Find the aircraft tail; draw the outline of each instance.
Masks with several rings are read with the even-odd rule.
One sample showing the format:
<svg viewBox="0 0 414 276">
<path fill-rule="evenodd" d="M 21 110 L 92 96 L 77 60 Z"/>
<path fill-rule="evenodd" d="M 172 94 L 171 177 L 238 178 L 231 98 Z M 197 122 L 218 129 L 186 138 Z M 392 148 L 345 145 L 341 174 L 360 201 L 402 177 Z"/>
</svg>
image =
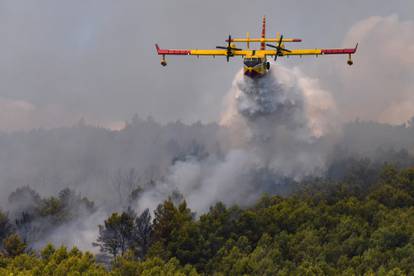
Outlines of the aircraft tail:
<svg viewBox="0 0 414 276">
<path fill-rule="evenodd" d="M 261 38 L 264 39 L 265 39 L 266 33 L 266 18 L 267 17 L 263 16 L 262 25 L 262 33 Z M 264 50 L 265 50 L 266 45 L 264 41 L 262 42 L 261 43 L 261 48 L 259 49 Z"/>
</svg>

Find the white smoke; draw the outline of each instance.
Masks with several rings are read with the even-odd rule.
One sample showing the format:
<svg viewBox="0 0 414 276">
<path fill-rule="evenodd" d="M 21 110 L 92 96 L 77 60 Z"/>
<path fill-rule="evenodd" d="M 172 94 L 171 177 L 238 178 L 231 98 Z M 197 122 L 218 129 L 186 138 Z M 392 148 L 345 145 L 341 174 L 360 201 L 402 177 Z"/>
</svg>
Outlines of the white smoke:
<svg viewBox="0 0 414 276">
<path fill-rule="evenodd" d="M 278 65 L 274 65 L 269 73 L 265 77 L 255 80 L 244 77 L 240 70 L 233 83 L 233 87 L 228 98 L 228 106 L 222 118 L 221 124 L 228 126 L 232 126 L 241 120 L 249 124 L 250 129 L 256 129 L 257 125 L 264 121 L 270 125 L 265 129 L 260 126 L 258 130 L 273 129 L 283 126 L 295 132 L 295 134 L 300 134 L 300 138 L 307 140 L 320 137 L 338 130 L 338 121 L 336 117 L 336 109 L 334 101 L 329 93 L 321 89 L 317 80 L 305 76 L 298 68 L 290 69 Z"/>
<path fill-rule="evenodd" d="M 394 124 L 402 124 L 414 116 L 414 20 L 404 20 L 395 15 L 388 16 L 373 16 L 357 22 L 349 31 L 344 41 L 344 47 L 349 47 L 359 41 L 358 51 L 354 56 L 355 65 L 350 68 L 344 65 L 342 60 L 335 68 L 335 74 L 341 83 L 334 82 L 335 98 L 342 115 L 346 120 L 352 120 L 356 118 Z"/>
<path fill-rule="evenodd" d="M 101 209 L 91 214 L 85 215 L 81 215 L 73 221 L 64 224 L 56 228 L 51 232 L 47 234 L 46 238 L 38 241 L 31 245 L 32 248 L 37 249 L 41 249 L 49 243 L 59 246 L 63 245 L 68 246 L 75 246 L 80 250 L 93 252 L 95 254 L 99 252 L 98 248 L 92 246 L 92 242 L 98 237 L 99 229 L 96 225 L 102 224 L 104 220 L 108 217 L 109 213 Z M 46 219 L 43 223 L 50 223 Z"/>
<path fill-rule="evenodd" d="M 37 128 L 56 128 L 64 126 L 71 126 L 82 118 L 87 118 L 89 124 L 100 125 L 112 130 L 121 130 L 125 123 L 121 121 L 107 121 L 97 120 L 92 114 L 84 113 L 79 113 L 66 110 L 61 106 L 52 104 L 44 106 L 38 106 L 28 101 L 22 100 L 17 100 L 0 97 L 0 130 L 8 132 L 36 129 Z"/>
<path fill-rule="evenodd" d="M 145 193 L 139 202 L 139 209 L 154 207 L 175 190 L 181 192 L 193 210 L 202 212 L 217 201 L 221 201 L 227 204 L 247 205 L 253 202 L 264 192 L 281 192 L 279 188 L 283 177 L 290 177 L 298 180 L 307 175 L 320 174 L 325 167 L 327 158 L 339 129 L 339 125 L 336 119 L 336 108 L 330 94 L 319 87 L 318 81 L 307 77 L 298 69 L 289 69 L 275 64 L 269 74 L 259 79 L 254 80 L 243 76 L 242 71 L 237 74 L 227 98 L 226 107 L 222 117 L 221 124 L 230 130 L 229 149 L 223 158 L 212 156 L 202 160 L 191 158 L 177 162 L 170 168 L 170 172 L 166 179 L 158 183 L 155 188 Z"/>
<path fill-rule="evenodd" d="M 72 129 L 73 135 L 68 137 L 68 132 L 64 131 L 65 144 L 58 147 L 64 159 L 52 159 L 57 176 L 50 181 L 44 180 L 45 184 L 36 187 L 52 193 L 67 185 L 63 180 L 80 179 L 69 185 L 87 195 L 92 195 L 98 207 L 96 212 L 75 212 L 75 218 L 56 227 L 47 227 L 48 232 L 45 238 L 33 239 L 32 247 L 39 248 L 47 243 L 75 245 L 82 249 L 97 251 L 92 245 L 98 234 L 98 224 L 102 224 L 111 212 L 120 211 L 130 204 L 138 213 L 147 208 L 154 210 L 158 204 L 172 195 L 181 200 L 178 191 L 187 201 L 190 208 L 200 214 L 208 210 L 210 206 L 219 201 L 229 205 L 236 204 L 244 206 L 254 203 L 263 193 L 282 194 L 288 193 L 293 179 L 299 180 L 306 176 L 322 173 L 340 128 L 337 122 L 335 105 L 329 94 L 320 87 L 317 80 L 307 77 L 299 70 L 286 68 L 280 65 L 274 65 L 268 75 L 256 80 L 245 78 L 241 71 L 236 75 L 226 100 L 221 120 L 221 127 L 198 126 L 188 127 L 177 123 L 161 127 L 150 120 L 131 122 L 131 126 L 119 132 L 115 132 L 81 126 Z M 109 169 L 117 166 L 133 167 L 137 177 L 131 183 L 127 181 L 123 190 L 105 177 Z M 50 155 L 43 156 L 43 142 L 37 148 L 21 151 L 30 153 L 28 164 L 14 161 L 22 167 L 46 173 L 35 165 L 50 164 Z M 137 200 L 129 201 L 129 196 L 136 183 L 144 190 Z M 158 167 L 147 179 L 156 182 L 143 186 L 146 182 L 137 181 L 142 177 L 146 179 L 144 172 L 153 166 Z M 27 173 L 26 179 L 34 179 L 31 171 L 17 169 L 11 176 Z M 72 163 L 81 163 L 81 172 L 68 166 L 68 160 L 81 160 Z M 53 224 L 53 220 L 46 218 L 37 220 L 34 225 Z M 88 148 L 87 155 L 77 154 L 77 149 Z M 205 149 L 192 146 L 194 137 Z M 53 140 L 47 143 L 47 148 L 55 149 Z M 19 182 L 11 178 L 11 186 Z M 10 173 L 6 166 L 2 171 Z M 95 131 L 97 136 L 88 136 Z M 130 171 L 118 170 L 122 174 Z M 79 141 L 93 141 L 80 144 Z M 95 137 L 103 137 L 101 141 Z"/>
</svg>

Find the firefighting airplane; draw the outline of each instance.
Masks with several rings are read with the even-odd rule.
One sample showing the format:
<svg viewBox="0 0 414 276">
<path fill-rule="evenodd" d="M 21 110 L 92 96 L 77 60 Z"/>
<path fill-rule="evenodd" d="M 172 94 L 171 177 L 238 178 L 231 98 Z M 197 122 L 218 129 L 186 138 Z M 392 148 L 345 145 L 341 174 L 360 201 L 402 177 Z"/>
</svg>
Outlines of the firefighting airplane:
<svg viewBox="0 0 414 276">
<path fill-rule="evenodd" d="M 266 60 L 269 55 L 276 61 L 278 57 L 288 56 L 295 55 L 293 56 L 315 55 L 316 57 L 320 55 L 333 55 L 339 54 L 348 55 L 347 65 L 352 65 L 353 63 L 351 56 L 357 51 L 358 44 L 353 48 L 331 49 L 286 49 L 284 43 L 289 42 L 301 42 L 301 39 L 293 38 L 285 38 L 277 32 L 276 38 L 266 38 L 266 18 L 263 16 L 261 38 L 251 38 L 248 32 L 245 38 L 232 38 L 230 34 L 226 41 L 228 46 L 217 46 L 216 49 L 207 49 L 203 50 L 197 49 L 162 49 L 156 44 L 155 44 L 158 55 L 162 55 L 161 65 L 166 66 L 167 64 L 165 56 L 170 55 L 193 55 L 198 57 L 201 56 L 225 56 L 228 63 L 231 57 L 242 56 L 244 60 L 244 74 L 251 78 L 257 78 L 265 75 L 270 70 L 270 63 Z M 246 49 L 237 48 L 235 42 L 239 42 L 246 43 Z M 250 43 L 260 43 L 260 49 L 250 49 Z M 267 46 L 274 49 L 266 49 Z M 268 44 L 268 42 L 274 43 L 276 44 Z"/>
</svg>

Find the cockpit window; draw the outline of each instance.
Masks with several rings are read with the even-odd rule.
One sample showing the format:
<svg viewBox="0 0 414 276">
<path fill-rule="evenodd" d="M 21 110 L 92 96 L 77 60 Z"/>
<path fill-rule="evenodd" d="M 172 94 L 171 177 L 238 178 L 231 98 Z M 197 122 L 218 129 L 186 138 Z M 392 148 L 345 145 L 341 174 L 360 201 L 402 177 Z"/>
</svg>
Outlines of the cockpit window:
<svg viewBox="0 0 414 276">
<path fill-rule="evenodd" d="M 261 62 L 259 58 L 245 58 L 244 60 L 244 64 L 248 67 L 253 67 L 259 64 L 261 63 L 259 62 Z"/>
</svg>

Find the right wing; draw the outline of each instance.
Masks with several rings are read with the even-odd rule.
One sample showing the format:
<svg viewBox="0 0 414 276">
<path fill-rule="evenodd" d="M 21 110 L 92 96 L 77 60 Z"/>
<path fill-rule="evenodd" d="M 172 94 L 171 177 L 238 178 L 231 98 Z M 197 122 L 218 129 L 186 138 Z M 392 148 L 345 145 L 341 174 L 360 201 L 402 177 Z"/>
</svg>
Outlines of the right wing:
<svg viewBox="0 0 414 276">
<path fill-rule="evenodd" d="M 205 56 L 227 56 L 227 50 L 223 49 L 163 49 L 159 48 L 158 44 L 155 44 L 156 49 L 158 54 L 163 56 L 168 55 L 186 55 Z M 231 56 L 242 56 L 246 55 L 252 51 L 250 50 L 234 50 L 232 51 L 231 52 Z"/>
</svg>

